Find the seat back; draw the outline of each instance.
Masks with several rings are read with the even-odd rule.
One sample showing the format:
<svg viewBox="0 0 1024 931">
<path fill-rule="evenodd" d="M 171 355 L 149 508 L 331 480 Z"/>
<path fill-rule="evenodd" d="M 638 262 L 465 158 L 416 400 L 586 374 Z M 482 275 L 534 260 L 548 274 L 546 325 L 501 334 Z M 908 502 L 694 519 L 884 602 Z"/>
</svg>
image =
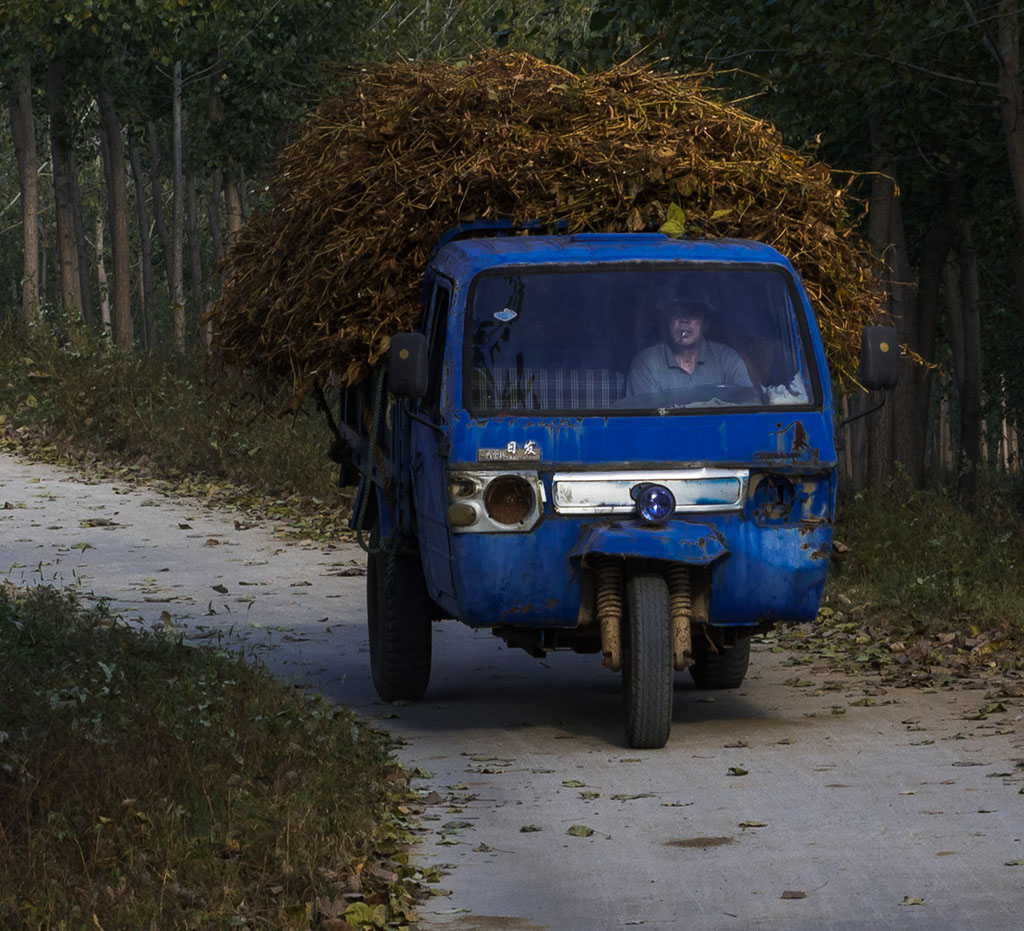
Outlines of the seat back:
<svg viewBox="0 0 1024 931">
<path fill-rule="evenodd" d="M 561 411 L 606 410 L 623 397 L 625 392 L 625 379 L 621 372 L 609 369 L 514 368 L 494 369 L 474 368 L 472 382 L 472 405 L 475 412 L 482 413 L 505 411 Z"/>
</svg>

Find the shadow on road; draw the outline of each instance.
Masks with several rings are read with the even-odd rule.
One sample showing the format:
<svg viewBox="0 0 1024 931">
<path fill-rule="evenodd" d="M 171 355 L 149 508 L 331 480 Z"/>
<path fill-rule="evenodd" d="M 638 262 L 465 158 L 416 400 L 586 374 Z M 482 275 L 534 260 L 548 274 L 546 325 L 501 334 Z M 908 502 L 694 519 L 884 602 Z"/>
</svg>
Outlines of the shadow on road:
<svg viewBox="0 0 1024 931">
<path fill-rule="evenodd" d="M 336 691 L 329 682 L 323 690 L 331 697 L 354 706 L 361 714 L 386 721 L 400 719 L 402 732 L 420 733 L 516 730 L 538 726 L 565 737 L 584 737 L 624 747 L 621 676 L 601 667 L 599 656 L 557 652 L 540 660 L 506 647 L 488 633 L 471 631 L 453 623 L 436 627 L 431 684 L 422 702 L 390 704 L 378 701 L 369 682 L 369 656 L 364 651 L 348 653 L 343 688 Z M 686 672 L 676 674 L 673 724 L 680 729 L 702 722 L 734 722 L 741 731 L 745 722 L 766 718 L 771 713 L 756 701 L 756 684 L 749 690 L 708 692 L 696 689 Z M 356 684 L 362 679 L 370 689 L 367 696 Z M 367 702 L 354 701 L 357 691 Z"/>
</svg>

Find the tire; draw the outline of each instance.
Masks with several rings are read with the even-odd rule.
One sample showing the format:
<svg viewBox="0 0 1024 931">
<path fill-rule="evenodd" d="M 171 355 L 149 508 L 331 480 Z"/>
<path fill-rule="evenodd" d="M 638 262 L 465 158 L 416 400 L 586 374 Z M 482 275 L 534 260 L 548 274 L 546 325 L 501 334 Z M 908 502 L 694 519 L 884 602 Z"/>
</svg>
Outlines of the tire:
<svg viewBox="0 0 1024 931">
<path fill-rule="evenodd" d="M 704 633 L 700 632 L 693 637 L 692 652 L 694 663 L 688 671 L 699 689 L 731 689 L 739 687 L 743 682 L 749 665 L 751 637 L 742 635 L 737 637 L 733 644 L 718 643 L 719 652 L 714 652 Z"/>
<path fill-rule="evenodd" d="M 626 583 L 626 611 L 624 620 L 622 669 L 626 724 L 626 738 L 629 746 L 638 749 L 658 749 L 666 744 L 671 730 L 673 697 L 673 669 L 672 632 L 668 587 L 664 578 L 658 574 L 641 572 L 629 576 Z"/>
<path fill-rule="evenodd" d="M 422 698 L 429 683 L 431 663 L 431 622 L 428 596 L 418 551 L 402 542 L 380 548 L 380 529 L 375 526 L 372 534 L 367 569 L 367 605 L 371 674 L 376 691 L 384 701 L 408 700 L 416 701 Z"/>
</svg>

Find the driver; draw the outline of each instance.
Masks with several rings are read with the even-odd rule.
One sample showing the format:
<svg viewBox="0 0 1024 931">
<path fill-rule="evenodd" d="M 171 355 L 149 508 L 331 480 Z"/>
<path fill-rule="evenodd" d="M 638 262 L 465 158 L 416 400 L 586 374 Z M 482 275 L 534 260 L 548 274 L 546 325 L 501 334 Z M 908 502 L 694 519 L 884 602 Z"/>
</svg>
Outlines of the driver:
<svg viewBox="0 0 1024 931">
<path fill-rule="evenodd" d="M 633 360 L 627 378 L 626 395 L 637 395 L 715 385 L 753 386 L 748 371 L 740 355 L 726 345 L 704 338 L 711 306 L 705 301 L 674 299 L 660 302 L 657 306 L 663 336 L 659 342 L 640 351 Z"/>
</svg>

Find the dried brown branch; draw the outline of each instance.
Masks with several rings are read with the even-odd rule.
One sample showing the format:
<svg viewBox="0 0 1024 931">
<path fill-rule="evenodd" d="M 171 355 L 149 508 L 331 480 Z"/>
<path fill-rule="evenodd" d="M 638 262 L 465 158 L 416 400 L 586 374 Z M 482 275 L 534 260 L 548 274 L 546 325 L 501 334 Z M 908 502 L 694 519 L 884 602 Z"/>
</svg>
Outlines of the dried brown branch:
<svg viewBox="0 0 1024 931">
<path fill-rule="evenodd" d="M 308 120 L 299 139 L 280 154 L 272 187 L 274 209 L 251 220 L 227 259 L 223 292 L 209 314 L 220 359 L 249 369 L 266 383 L 291 379 L 296 402 L 332 371 L 344 384 L 359 380 L 386 350 L 391 335 L 415 325 L 421 277 L 432 246 L 446 227 L 473 218 L 565 220 L 571 232 L 658 229 L 672 203 L 681 207 L 695 236 L 752 238 L 772 244 L 792 260 L 810 292 L 832 364 L 841 377 L 852 375 L 862 326 L 879 316 L 878 296 L 871 283 L 872 258 L 849 217 L 848 179 L 837 187 L 827 166 L 784 146 L 772 126 L 719 99 L 704 84 L 708 74 L 670 75 L 632 64 L 582 77 L 524 54 L 486 52 L 460 65 L 433 62 L 396 62 L 360 74 L 347 96 L 325 100 Z"/>
</svg>

